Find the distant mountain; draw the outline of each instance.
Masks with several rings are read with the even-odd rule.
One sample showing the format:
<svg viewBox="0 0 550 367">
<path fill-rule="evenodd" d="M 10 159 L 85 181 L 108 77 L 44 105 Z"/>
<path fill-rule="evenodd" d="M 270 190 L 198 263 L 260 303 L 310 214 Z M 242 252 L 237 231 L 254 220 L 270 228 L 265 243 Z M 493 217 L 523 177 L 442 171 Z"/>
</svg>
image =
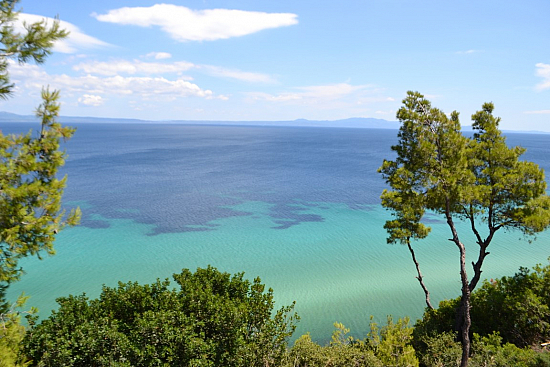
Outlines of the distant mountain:
<svg viewBox="0 0 550 367">
<path fill-rule="evenodd" d="M 381 119 L 371 118 L 352 118 L 340 120 L 315 120 L 299 119 L 291 121 L 219 121 L 213 120 L 209 121 L 201 120 L 171 120 L 155 121 L 135 119 L 105 118 L 89 117 L 60 116 L 59 120 L 63 123 L 159 123 L 182 124 L 207 125 L 229 125 L 252 126 L 285 126 L 308 127 L 332 127 L 355 128 L 368 128 L 399 129 L 399 123 L 395 121 L 389 121 Z M 0 111 L 0 122 L 36 122 L 37 118 L 32 115 L 21 115 Z"/>
<path fill-rule="evenodd" d="M 31 115 L 20 115 L 7 112 L 0 111 L 0 122 L 36 122 L 37 118 L 35 116 Z"/>
<path fill-rule="evenodd" d="M 110 118 L 86 117 L 62 116 L 58 119 L 64 124 L 77 123 L 140 123 L 153 124 L 158 123 L 204 125 L 223 125 L 246 126 L 285 126 L 308 127 L 327 127 L 360 128 L 393 129 L 399 129 L 400 123 L 396 121 L 390 121 L 382 119 L 370 118 L 352 118 L 337 120 L 318 120 L 298 119 L 290 121 L 243 121 L 191 120 L 167 120 L 157 121 L 134 119 Z M 5 122 L 38 122 L 37 118 L 33 115 L 21 115 L 0 111 L 0 123 Z M 503 132 L 512 133 L 545 134 L 550 132 L 537 131 L 503 130 Z M 462 131 L 471 133 L 473 128 L 469 125 L 462 126 Z"/>
<path fill-rule="evenodd" d="M 369 118 L 349 118 L 347 119 L 330 121 L 326 120 L 321 121 L 301 119 L 289 122 L 299 126 L 324 126 L 337 127 L 360 128 L 370 128 L 393 129 L 398 129 L 400 125 L 398 121 L 388 121 L 383 119 Z"/>
<path fill-rule="evenodd" d="M 335 120 L 314 120 L 300 119 L 289 121 L 220 121 L 186 120 L 158 121 L 160 122 L 171 123 L 194 124 L 225 125 L 256 126 L 279 126 L 312 127 L 331 127 L 354 128 L 374 128 L 397 129 L 399 128 L 399 123 L 395 121 L 390 121 L 372 118 L 349 118 L 351 119 Z"/>
</svg>

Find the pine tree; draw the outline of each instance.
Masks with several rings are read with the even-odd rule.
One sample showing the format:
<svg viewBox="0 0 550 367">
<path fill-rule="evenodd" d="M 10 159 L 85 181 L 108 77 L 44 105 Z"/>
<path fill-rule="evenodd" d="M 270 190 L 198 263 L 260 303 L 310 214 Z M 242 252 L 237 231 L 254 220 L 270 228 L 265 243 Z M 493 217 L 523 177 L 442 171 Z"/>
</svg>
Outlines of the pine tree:
<svg viewBox="0 0 550 367">
<path fill-rule="evenodd" d="M 379 170 L 392 189 L 382 192 L 382 205 L 393 213 L 394 218 L 386 222 L 385 227 L 389 234 L 388 242 L 407 244 L 417 268 L 419 280 L 426 294 L 426 302 L 430 308 L 429 294 L 425 286 L 410 241 L 426 238 L 431 229 L 420 221 L 428 210 L 444 217 L 451 233 L 450 241 L 459 249 L 461 288 L 461 303 L 457 316 L 457 327 L 463 348 L 461 366 L 467 366 L 470 349 L 470 302 L 471 292 L 479 282 L 488 247 L 499 229 L 516 229 L 529 236 L 541 231 L 550 226 L 550 199 L 545 193 L 546 185 L 543 172 L 535 163 L 518 160 L 525 150 L 520 147 L 508 147 L 498 127 L 500 120 L 492 115 L 494 107 L 491 103 L 484 104 L 481 110 L 472 116 L 474 133 L 472 138 L 465 137 L 460 131 L 459 114 L 455 111 L 448 117 L 417 92 L 409 92 L 396 116 L 402 124 L 398 136 L 400 141 L 391 149 L 397 153 L 395 161 L 385 160 Z M 466 263 L 466 245 L 461 241 L 456 224 L 458 220 L 466 220 L 475 236 L 478 254 L 477 262 L 473 263 L 473 277 L 468 279 Z"/>
<path fill-rule="evenodd" d="M 11 282 L 18 280 L 22 272 L 17 262 L 22 258 L 31 255 L 40 256 L 41 252 L 53 254 L 53 243 L 57 232 L 67 225 L 74 225 L 78 220 L 80 211 L 74 210 L 66 216 L 61 207 L 61 198 L 67 179 L 56 177 L 57 171 L 64 163 L 65 153 L 60 150 L 61 139 L 68 139 L 74 134 L 74 129 L 62 126 L 56 121 L 59 111 L 59 91 L 51 91 L 47 88 L 42 90 L 42 104 L 36 109 L 36 115 L 40 121 L 39 129 L 35 132 L 17 135 L 4 135 L 0 130 L 0 305 L 2 305 L 4 291 Z M 23 33 L 16 32 L 14 25 L 19 13 L 14 10 L 18 0 L 2 0 L 0 6 L 0 99 L 8 99 L 12 94 L 14 86 L 9 79 L 9 64 L 30 62 L 43 63 L 51 51 L 55 41 L 66 37 L 69 33 L 60 29 L 58 21 L 48 24 L 46 20 L 30 24 L 24 24 L 25 29 Z M 0 311 L 7 311 L 4 304 Z"/>
</svg>

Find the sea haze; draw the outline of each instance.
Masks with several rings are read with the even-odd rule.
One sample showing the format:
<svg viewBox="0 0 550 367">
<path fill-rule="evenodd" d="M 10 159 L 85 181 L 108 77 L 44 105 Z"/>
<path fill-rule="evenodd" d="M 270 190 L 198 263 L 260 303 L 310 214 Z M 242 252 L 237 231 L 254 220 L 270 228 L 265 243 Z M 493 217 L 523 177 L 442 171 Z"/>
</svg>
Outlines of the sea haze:
<svg viewBox="0 0 550 367">
<path fill-rule="evenodd" d="M 211 265 L 231 273 L 244 271 L 249 278 L 258 276 L 274 291 L 278 307 L 296 301 L 296 309 L 302 317 L 297 333 L 310 331 L 315 340 L 328 340 L 336 320 L 351 328 L 354 335 L 365 336 L 371 314 L 378 321 L 384 321 L 386 315 L 420 317 L 424 306 L 423 294 L 415 278 L 415 270 L 406 247 L 386 244 L 383 225 L 390 215 L 380 207 L 379 197 L 386 184 L 376 171 L 385 158 L 393 157 L 390 147 L 397 142 L 397 130 L 311 127 L 235 126 L 164 124 L 75 124 L 78 133 L 65 145 L 69 156 L 62 173 L 69 177 L 63 201 L 67 207 L 80 206 L 83 212 L 82 225 L 62 231 L 56 242 L 57 255 L 43 260 L 27 259 L 22 262 L 27 274 L 9 290 L 13 298 L 23 290 L 32 297 L 30 304 L 41 309 L 41 317 L 45 317 L 56 307 L 55 298 L 85 292 L 92 297 L 99 296 L 102 283 L 112 287 L 119 281 L 151 282 L 186 268 L 194 269 Z M 418 259 L 435 302 L 445 298 L 458 296 L 460 292 L 457 251 L 448 240 L 446 225 L 435 215 L 426 219 L 434 229 L 429 238 L 416 244 Z M 545 263 L 549 253 L 549 235 L 543 232 L 533 244 L 521 239 L 519 233 L 499 233 L 491 247 L 484 275 L 489 278 L 513 274 L 519 267 Z M 524 157 L 548 169 L 550 153 L 549 135 L 508 134 L 508 143 L 528 148 Z M 2 133 L 29 131 L 31 124 L 0 122 Z M 473 239 L 465 236 L 471 261 L 476 253 Z"/>
</svg>

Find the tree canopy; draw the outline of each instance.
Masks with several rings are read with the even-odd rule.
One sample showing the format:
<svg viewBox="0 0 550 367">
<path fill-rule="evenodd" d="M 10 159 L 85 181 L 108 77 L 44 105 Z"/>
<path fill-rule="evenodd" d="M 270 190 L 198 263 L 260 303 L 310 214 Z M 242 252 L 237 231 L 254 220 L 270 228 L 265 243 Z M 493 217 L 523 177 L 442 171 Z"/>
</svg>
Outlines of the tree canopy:
<svg viewBox="0 0 550 367">
<path fill-rule="evenodd" d="M 61 198 L 67 179 L 56 177 L 59 168 L 64 164 L 65 154 L 60 149 L 60 143 L 73 135 L 74 129 L 62 126 L 56 121 L 59 111 L 59 91 L 42 90 L 43 103 L 36 109 L 36 115 L 40 121 L 40 127 L 37 131 L 19 135 L 4 135 L 0 130 L 0 286 L 4 288 L 10 283 L 18 279 L 22 273 L 17 263 L 23 256 L 40 255 L 41 250 L 52 255 L 55 234 L 65 226 L 75 224 L 78 220 L 79 214 L 76 210 L 66 216 L 61 207 Z M 25 33 L 16 32 L 14 24 L 19 13 L 15 11 L 16 0 L 0 0 L 0 99 L 6 99 L 12 95 L 14 85 L 10 82 L 9 67 L 12 62 L 25 63 L 31 60 L 41 64 L 50 53 L 55 41 L 67 36 L 67 32 L 60 29 L 58 21 L 49 25 L 44 21 L 25 25 Z"/>
</svg>

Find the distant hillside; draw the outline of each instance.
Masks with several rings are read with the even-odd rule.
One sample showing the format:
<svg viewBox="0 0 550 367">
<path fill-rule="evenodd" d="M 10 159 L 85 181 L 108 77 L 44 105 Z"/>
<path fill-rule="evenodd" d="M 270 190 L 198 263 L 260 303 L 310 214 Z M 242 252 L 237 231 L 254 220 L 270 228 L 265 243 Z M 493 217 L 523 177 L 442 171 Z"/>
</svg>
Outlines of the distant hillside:
<svg viewBox="0 0 550 367">
<path fill-rule="evenodd" d="M 314 120 L 300 119 L 289 121 L 209 121 L 185 120 L 163 121 L 161 122 L 170 123 L 199 124 L 231 125 L 250 126 L 285 126 L 308 127 L 331 127 L 354 128 L 374 128 L 395 129 L 399 129 L 399 123 L 395 121 L 389 121 L 381 119 L 369 118 L 349 118 L 351 119 L 337 120 Z"/>
<path fill-rule="evenodd" d="M 133 119 L 105 118 L 86 117 L 61 116 L 59 119 L 61 123 L 159 123 L 182 124 L 217 125 L 263 126 L 285 126 L 316 127 L 334 127 L 357 128 L 372 128 L 395 129 L 399 129 L 399 123 L 395 121 L 389 121 L 381 119 L 369 118 L 352 118 L 341 120 L 315 120 L 299 119 L 291 121 L 216 121 L 194 120 L 170 120 L 156 121 Z M 0 122 L 37 122 L 36 116 L 31 115 L 21 115 L 5 112 L 0 112 Z"/>
<path fill-rule="evenodd" d="M 110 118 L 84 117 L 62 116 L 58 119 L 63 123 L 67 124 L 74 123 L 140 123 L 153 124 L 158 123 L 204 125 L 224 125 L 247 126 L 285 126 L 308 127 L 331 127 L 354 128 L 399 129 L 400 125 L 399 122 L 373 118 L 351 118 L 339 120 L 314 120 L 300 119 L 289 121 L 234 121 L 180 120 L 165 120 L 157 121 L 134 119 Z M 33 115 L 21 115 L 0 111 L 0 123 L 5 122 L 37 122 L 37 118 Z M 549 132 L 537 131 L 503 130 L 503 132 L 514 133 L 547 134 Z M 461 127 L 464 132 L 472 132 L 472 126 L 466 125 Z"/>
</svg>

